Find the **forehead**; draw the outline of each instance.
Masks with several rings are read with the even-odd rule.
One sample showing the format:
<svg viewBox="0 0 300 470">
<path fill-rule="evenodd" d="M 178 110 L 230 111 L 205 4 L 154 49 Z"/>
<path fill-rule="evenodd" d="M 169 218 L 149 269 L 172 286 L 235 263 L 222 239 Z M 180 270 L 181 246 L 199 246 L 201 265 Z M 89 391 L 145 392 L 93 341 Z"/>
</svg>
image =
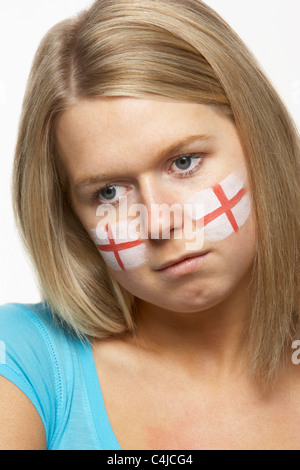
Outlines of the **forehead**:
<svg viewBox="0 0 300 470">
<path fill-rule="evenodd" d="M 160 151 L 178 141 L 183 140 L 193 135 L 204 135 L 218 140 L 221 145 L 229 145 L 231 140 L 236 138 L 235 128 L 232 122 L 218 110 L 209 106 L 191 103 L 141 99 L 122 97 L 115 98 L 99 98 L 80 101 L 69 109 L 62 113 L 57 123 L 56 134 L 59 152 L 69 174 L 82 171 L 84 165 L 85 169 L 93 171 L 95 163 L 99 165 L 99 157 L 103 164 L 113 167 L 115 161 L 117 165 L 123 162 L 132 162 L 137 165 L 150 158 L 155 158 Z"/>
</svg>

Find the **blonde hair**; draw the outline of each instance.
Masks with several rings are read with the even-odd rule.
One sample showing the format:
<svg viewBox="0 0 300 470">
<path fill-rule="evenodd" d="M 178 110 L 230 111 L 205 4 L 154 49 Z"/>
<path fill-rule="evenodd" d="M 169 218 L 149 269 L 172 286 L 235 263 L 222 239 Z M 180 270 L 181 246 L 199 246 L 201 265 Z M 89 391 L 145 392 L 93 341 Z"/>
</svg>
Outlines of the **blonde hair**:
<svg viewBox="0 0 300 470">
<path fill-rule="evenodd" d="M 58 318 L 80 335 L 102 338 L 134 330 L 133 309 L 135 300 L 109 276 L 101 256 L 73 211 L 55 143 L 55 125 L 57 117 L 81 97 L 126 96 L 195 102 L 219 107 L 234 120 L 246 156 L 257 225 L 257 249 L 251 287 L 251 314 L 245 338 L 250 372 L 269 380 L 277 371 L 285 352 L 290 350 L 292 337 L 299 331 L 299 235 L 300 231 L 299 158 L 299 142 L 295 126 L 279 97 L 242 41 L 220 16 L 203 2 L 194 0 L 98 0 L 86 11 L 53 27 L 42 40 L 33 64 L 24 100 L 14 165 L 13 188 L 14 208 L 25 243 L 36 268 L 43 297 Z"/>
</svg>

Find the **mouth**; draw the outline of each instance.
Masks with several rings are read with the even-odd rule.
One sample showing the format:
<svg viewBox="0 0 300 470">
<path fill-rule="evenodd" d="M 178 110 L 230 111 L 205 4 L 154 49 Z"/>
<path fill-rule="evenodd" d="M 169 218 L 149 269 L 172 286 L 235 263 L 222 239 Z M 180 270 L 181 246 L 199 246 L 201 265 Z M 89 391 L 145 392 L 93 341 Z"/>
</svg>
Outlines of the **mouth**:
<svg viewBox="0 0 300 470">
<path fill-rule="evenodd" d="M 186 254 L 176 259 L 165 263 L 160 266 L 156 271 L 160 272 L 170 277 L 177 277 L 192 272 L 202 264 L 207 257 L 209 251 L 198 253 L 193 253 L 186 255 Z"/>
</svg>

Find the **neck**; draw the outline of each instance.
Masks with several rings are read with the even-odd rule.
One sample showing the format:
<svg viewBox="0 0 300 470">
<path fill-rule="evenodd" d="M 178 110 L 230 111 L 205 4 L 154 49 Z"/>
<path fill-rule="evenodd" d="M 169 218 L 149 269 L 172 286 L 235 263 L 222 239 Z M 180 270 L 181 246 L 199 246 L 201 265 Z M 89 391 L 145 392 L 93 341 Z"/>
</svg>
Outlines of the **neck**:
<svg viewBox="0 0 300 470">
<path fill-rule="evenodd" d="M 161 361 L 181 367 L 190 374 L 196 373 L 198 375 L 201 370 L 206 376 L 208 372 L 215 376 L 216 372 L 220 378 L 234 371 L 239 373 L 242 366 L 245 329 L 249 318 L 249 298 L 245 282 L 245 288 L 236 290 L 225 300 L 219 304 L 203 311 L 190 313 L 168 311 L 136 298 L 137 312 L 135 320 L 137 328 L 136 329 L 135 340 L 140 350 L 159 357 Z"/>
</svg>

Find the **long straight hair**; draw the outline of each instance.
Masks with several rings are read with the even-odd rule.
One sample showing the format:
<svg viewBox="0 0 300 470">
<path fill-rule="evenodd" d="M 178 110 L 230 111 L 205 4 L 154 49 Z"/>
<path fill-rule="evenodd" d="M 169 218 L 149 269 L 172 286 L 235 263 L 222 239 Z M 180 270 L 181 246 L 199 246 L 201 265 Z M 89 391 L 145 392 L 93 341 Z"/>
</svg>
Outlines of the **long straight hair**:
<svg viewBox="0 0 300 470">
<path fill-rule="evenodd" d="M 15 212 L 25 244 L 36 268 L 43 297 L 58 318 L 80 335 L 102 338 L 135 330 L 133 316 L 134 298 L 110 277 L 100 254 L 74 212 L 68 196 L 68 183 L 63 174 L 55 140 L 55 126 L 58 116 L 81 98 L 124 96 L 200 103 L 220 108 L 233 119 L 244 150 L 253 197 L 253 209 L 256 220 L 257 244 L 251 289 L 251 313 L 245 337 L 245 346 L 249 372 L 267 382 L 276 374 L 299 329 L 299 261 L 300 205 L 299 182 L 299 139 L 293 122 L 278 95 L 243 42 L 221 17 L 203 2 L 196 0 L 98 0 L 86 11 L 53 27 L 42 40 L 33 63 L 24 100 L 15 157 L 13 181 L 13 196 Z"/>
</svg>

